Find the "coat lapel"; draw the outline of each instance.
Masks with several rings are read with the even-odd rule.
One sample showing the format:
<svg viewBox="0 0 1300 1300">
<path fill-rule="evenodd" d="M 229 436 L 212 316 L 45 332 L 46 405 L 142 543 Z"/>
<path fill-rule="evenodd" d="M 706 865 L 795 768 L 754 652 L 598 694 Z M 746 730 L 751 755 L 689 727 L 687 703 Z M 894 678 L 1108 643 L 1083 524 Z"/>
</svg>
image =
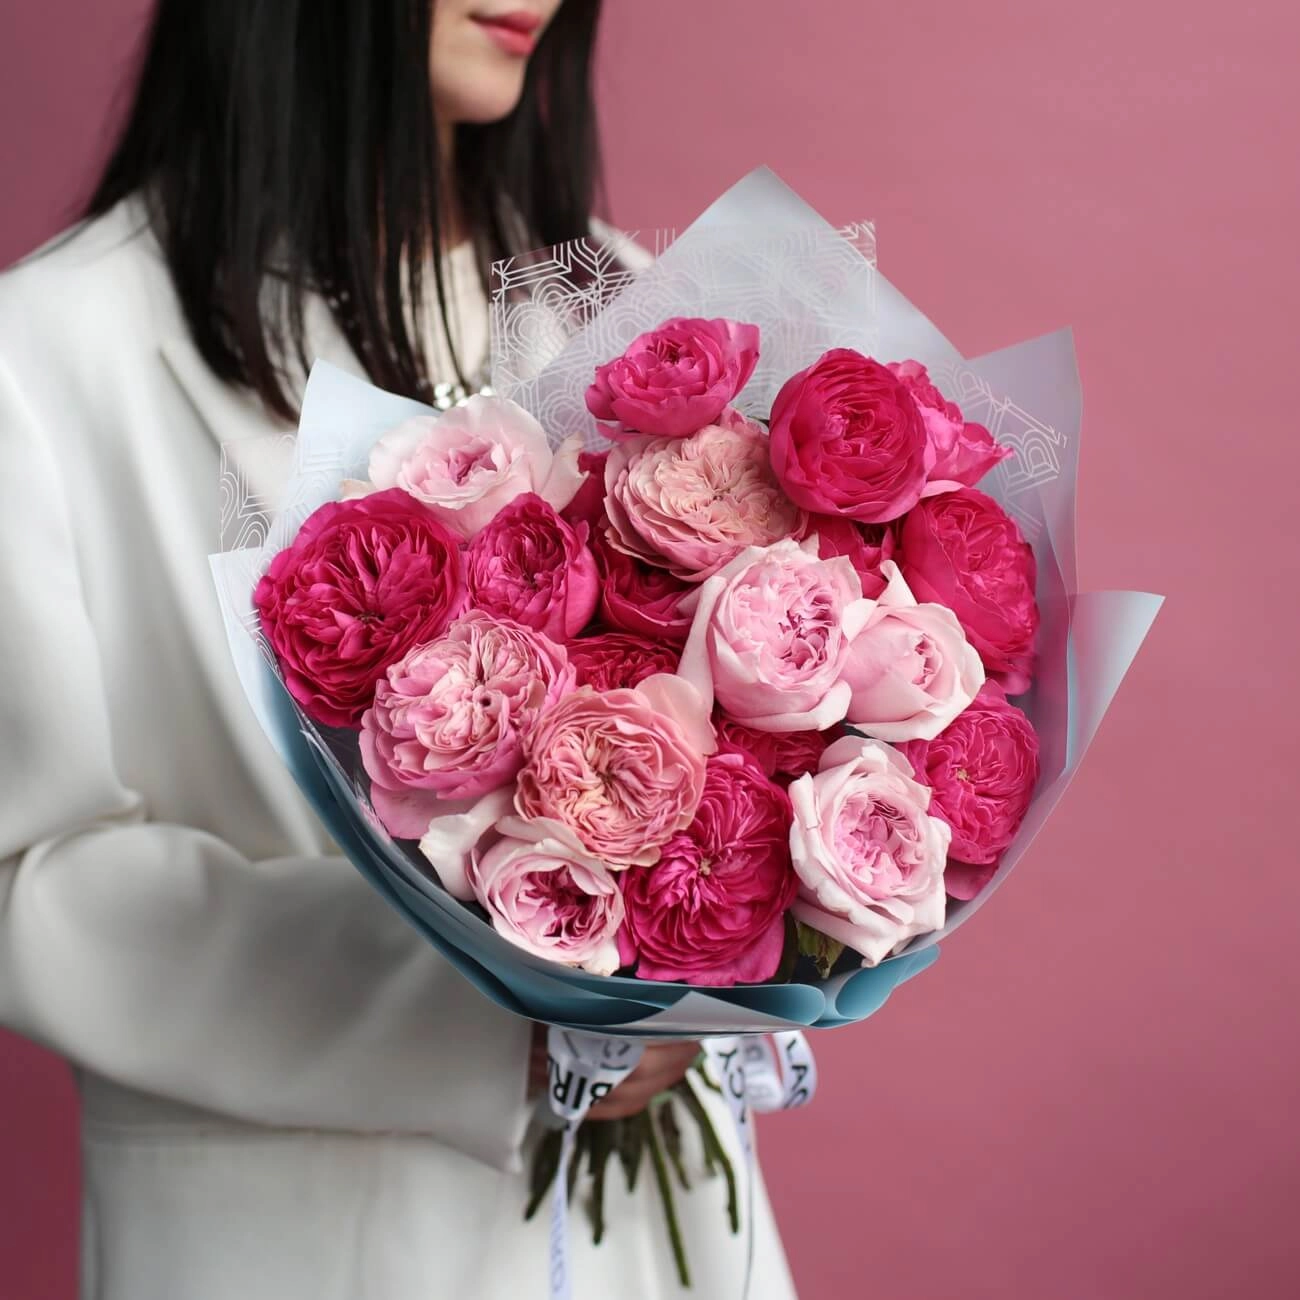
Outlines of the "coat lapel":
<svg viewBox="0 0 1300 1300">
<path fill-rule="evenodd" d="M 208 366 L 188 334 L 174 334 L 159 344 L 162 361 L 192 406 L 200 422 L 220 448 L 221 464 L 223 548 L 240 545 L 243 538 L 264 527 L 266 516 L 277 508 L 293 462 L 295 426 L 268 412 L 254 393 L 221 381 Z M 311 297 L 304 310 L 308 357 L 322 358 L 351 373 L 363 376 L 362 370 L 321 298 Z M 294 373 L 291 386 L 296 400 L 301 394 L 307 375 Z"/>
</svg>

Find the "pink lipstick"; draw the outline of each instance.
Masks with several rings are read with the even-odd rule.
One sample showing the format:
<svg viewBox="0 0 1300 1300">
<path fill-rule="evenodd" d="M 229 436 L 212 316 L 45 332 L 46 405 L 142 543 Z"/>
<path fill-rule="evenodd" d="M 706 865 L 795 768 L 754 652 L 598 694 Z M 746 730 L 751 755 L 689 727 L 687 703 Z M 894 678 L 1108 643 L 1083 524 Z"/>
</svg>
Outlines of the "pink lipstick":
<svg viewBox="0 0 1300 1300">
<path fill-rule="evenodd" d="M 496 43 L 504 51 L 517 57 L 526 57 L 532 53 L 537 43 L 537 30 L 541 24 L 540 17 L 529 11 L 521 10 L 504 14 L 473 15 L 473 19 Z"/>
</svg>

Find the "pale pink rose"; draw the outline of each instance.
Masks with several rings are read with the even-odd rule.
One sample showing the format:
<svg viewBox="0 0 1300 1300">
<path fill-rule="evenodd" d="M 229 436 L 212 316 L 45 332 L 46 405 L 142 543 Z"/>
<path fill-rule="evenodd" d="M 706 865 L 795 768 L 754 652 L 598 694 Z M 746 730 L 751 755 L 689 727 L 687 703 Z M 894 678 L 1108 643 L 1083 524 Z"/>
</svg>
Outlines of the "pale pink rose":
<svg viewBox="0 0 1300 1300">
<path fill-rule="evenodd" d="M 851 647 L 843 674 L 853 693 L 845 720 L 870 736 L 893 743 L 934 738 L 975 699 L 986 677 L 978 652 L 971 646 L 953 612 L 938 604 L 918 604 L 893 560 L 881 566 L 887 585 Z"/>
<path fill-rule="evenodd" d="M 868 967 L 901 950 L 913 937 L 940 929 L 945 919 L 944 866 L 950 838 L 949 826 L 929 812 L 932 791 L 914 780 L 911 766 L 897 751 L 878 741 L 851 736 L 832 744 L 822 756 L 818 773 L 802 776 L 788 787 L 792 806 L 791 850 L 801 889 L 792 910 L 799 920 L 859 953 Z"/>
<path fill-rule="evenodd" d="M 483 906 L 497 932 L 514 944 L 540 958 L 605 976 L 616 972 L 620 964 L 617 935 L 625 919 L 623 894 L 613 874 L 600 862 L 581 850 L 564 827 L 556 822 L 507 817 L 495 826 L 500 837 L 485 851 L 474 854 L 467 876 L 475 898 Z"/>
<path fill-rule="evenodd" d="M 557 511 L 568 505 L 586 478 L 578 466 L 581 438 L 576 434 L 553 453 L 542 428 L 528 412 L 507 399 L 477 395 L 437 417 L 414 417 L 382 437 L 370 452 L 368 484 L 350 480 L 344 483 L 344 499 L 397 486 L 415 498 L 461 539 L 471 540 L 505 505 L 521 494 L 534 492 Z"/>
<path fill-rule="evenodd" d="M 921 415 L 935 458 L 923 496 L 953 489 L 957 485 L 975 486 L 989 470 L 1013 454 L 1012 449 L 998 445 L 985 426 L 965 421 L 959 406 L 946 399 L 933 383 L 925 366 L 913 359 L 899 363 L 891 363 L 888 368 L 909 389 Z"/>
<path fill-rule="evenodd" d="M 690 685 L 675 677 L 656 674 L 632 688 L 600 692 L 581 687 L 544 712 L 529 741 L 526 763 L 519 775 L 515 806 L 522 817 L 554 819 L 567 827 L 584 849 L 614 869 L 655 863 L 665 842 L 691 824 L 703 794 L 706 757 L 717 749 L 707 708 Z"/>
<path fill-rule="evenodd" d="M 727 319 L 673 318 L 633 340 L 622 356 L 599 367 L 585 398 L 589 410 L 598 420 L 612 422 L 603 430 L 611 439 L 636 434 L 672 437 L 685 437 L 714 422 L 749 380 L 759 355 L 759 327 Z"/>
<path fill-rule="evenodd" d="M 850 648 L 874 605 L 862 597 L 860 580 L 847 557 L 819 560 L 814 537 L 801 544 L 788 539 L 765 548 L 749 547 L 702 585 L 678 673 L 700 691 L 711 708 L 715 700 L 732 719 L 753 729 L 769 731 L 823 730 L 845 719 L 853 690 L 842 680 Z"/>
<path fill-rule="evenodd" d="M 698 582 L 714 573 L 748 546 L 764 546 L 803 531 L 807 522 L 805 513 L 788 499 L 772 472 L 767 435 L 760 426 L 729 410 L 718 421 L 685 438 L 637 438 L 613 447 L 605 464 L 606 502 L 612 544 L 631 556 L 669 571 L 685 581 Z"/>
<path fill-rule="evenodd" d="M 535 630 L 473 610 L 452 624 L 444 635 L 411 650 L 378 682 L 372 707 L 362 717 L 360 744 L 363 765 L 371 780 L 371 801 L 380 820 L 397 838 L 420 838 L 443 801 L 477 798 L 512 781 L 524 761 L 524 746 L 543 711 L 573 687 L 575 676 L 563 649 Z"/>
</svg>

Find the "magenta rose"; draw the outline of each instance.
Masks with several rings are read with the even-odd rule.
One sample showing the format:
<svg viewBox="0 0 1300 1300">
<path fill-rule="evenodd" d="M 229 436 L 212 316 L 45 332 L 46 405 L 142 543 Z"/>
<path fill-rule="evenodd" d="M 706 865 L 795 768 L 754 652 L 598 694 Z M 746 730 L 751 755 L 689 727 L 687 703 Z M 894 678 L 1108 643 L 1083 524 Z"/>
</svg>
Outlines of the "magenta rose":
<svg viewBox="0 0 1300 1300">
<path fill-rule="evenodd" d="M 823 515 L 810 517 L 807 534 L 819 538 L 818 554 L 823 560 L 842 555 L 849 559 L 862 582 L 863 595 L 874 600 L 885 590 L 886 581 L 881 571 L 882 564 L 893 557 L 896 547 L 896 532 L 892 526 L 863 524 L 845 517 Z"/>
<path fill-rule="evenodd" d="M 475 610 L 455 621 L 441 638 L 415 647 L 391 667 L 375 689 L 373 706 L 363 715 L 360 742 L 362 761 L 371 781 L 371 801 L 385 827 L 398 838 L 420 838 L 443 799 L 475 799 L 510 782 L 523 764 L 523 748 L 542 711 L 574 686 L 574 674 L 562 647 L 527 627 Z"/>
<path fill-rule="evenodd" d="M 682 599 L 695 588 L 661 569 L 647 565 L 610 544 L 607 530 L 601 529 L 593 533 L 592 546 L 601 576 L 600 610 L 603 620 L 612 627 L 631 634 L 659 640 L 678 648 L 686 642 L 692 619 L 681 610 Z"/>
<path fill-rule="evenodd" d="M 595 561 L 587 545 L 587 524 L 570 525 L 548 504 L 534 493 L 516 497 L 480 530 L 465 552 L 466 578 L 470 604 L 500 617 L 512 619 L 562 642 L 580 632 L 592 616 L 599 598 L 599 581 Z"/>
<path fill-rule="evenodd" d="M 788 499 L 772 470 L 767 435 L 761 426 L 729 410 L 714 423 L 685 438 L 639 438 L 622 443 L 611 451 L 605 467 L 606 497 L 610 544 L 649 564 L 664 567 L 687 582 L 699 582 L 714 573 L 747 546 L 763 546 L 805 531 L 806 514 Z"/>
<path fill-rule="evenodd" d="M 620 941 L 623 963 L 634 964 L 639 978 L 715 987 L 761 982 L 772 977 L 780 964 L 784 944 L 785 914 L 794 900 L 798 882 L 790 863 L 790 801 L 749 755 L 729 751 L 709 759 L 701 802 L 691 825 L 665 843 L 658 863 L 624 873 L 622 880 L 627 919 Z"/>
<path fill-rule="evenodd" d="M 454 536 L 405 491 L 393 489 L 356 500 L 327 503 L 308 516 L 289 547 L 277 554 L 255 589 L 253 600 L 263 629 L 278 660 L 287 689 L 310 719 L 324 726 L 356 727 L 372 699 L 377 680 L 413 646 L 440 635 L 464 604 L 465 592 L 461 559 Z"/>
<path fill-rule="evenodd" d="M 692 688 L 675 677 L 661 675 L 646 679 L 635 688 L 598 692 L 586 686 L 565 697 L 543 714 L 528 744 L 526 763 L 518 778 L 515 809 L 525 818 L 548 818 L 563 824 L 586 851 L 614 869 L 655 863 L 663 844 L 691 823 L 703 793 L 706 757 L 716 746 L 706 707 Z"/>
<path fill-rule="evenodd" d="M 596 419 L 614 424 L 604 432 L 615 439 L 634 434 L 667 437 L 685 437 L 714 422 L 749 380 L 759 355 L 759 331 L 756 326 L 724 319 L 673 318 L 635 339 L 620 357 L 599 367 L 586 395 L 587 408 Z"/>
<path fill-rule="evenodd" d="M 905 385 L 883 364 L 850 349 L 833 349 L 808 368 L 792 377 L 779 392 L 772 407 L 770 433 L 772 465 L 787 494 L 799 505 L 821 514 L 841 515 L 867 523 L 884 523 L 899 518 L 920 499 L 934 459 L 919 408 Z"/>
<path fill-rule="evenodd" d="M 1036 557 L 1015 523 L 995 500 L 973 488 L 966 487 L 924 499 L 907 517 L 900 532 L 899 563 L 904 577 L 918 601 L 939 603 L 951 609 L 982 659 L 989 675 L 1013 695 L 1026 691 L 1031 681 L 1039 613 L 1035 598 Z"/>
<path fill-rule="evenodd" d="M 676 672 L 680 654 L 671 645 L 620 632 L 603 632 L 568 642 L 567 654 L 576 674 L 578 685 L 590 686 L 599 691 L 636 686 L 646 678 L 655 674 Z"/>
<path fill-rule="evenodd" d="M 541 958 L 601 975 L 614 975 L 620 964 L 618 936 L 625 917 L 624 897 L 614 876 L 603 864 L 575 847 L 564 828 L 553 822 L 505 818 L 495 827 L 501 835 L 485 852 L 474 854 L 466 873 L 471 892 L 488 914 L 494 928 L 511 943 Z"/>
<path fill-rule="evenodd" d="M 812 731 L 781 732 L 761 731 L 745 726 L 720 713 L 715 719 L 719 748 L 725 751 L 739 751 L 752 757 L 768 777 L 785 782 L 816 769 L 821 755 L 837 733 L 834 728 L 830 732 Z"/>
<path fill-rule="evenodd" d="M 989 682 L 973 703 L 933 740 L 908 742 L 899 748 L 915 769 L 918 777 L 934 791 L 931 812 L 943 819 L 953 831 L 945 882 L 947 894 L 959 899 L 973 898 L 990 880 L 1003 853 L 1014 839 L 1029 808 L 1039 773 L 1039 741 L 1027 715 L 1008 701 L 1001 688 Z"/>
<path fill-rule="evenodd" d="M 955 485 L 974 485 L 993 467 L 1014 454 L 1012 449 L 1000 446 L 984 426 L 966 421 L 957 405 L 946 400 L 930 379 L 926 367 L 914 360 L 889 364 L 890 371 L 907 386 L 920 411 L 934 455 L 928 490 L 946 490 Z"/>
<path fill-rule="evenodd" d="M 578 470 L 586 475 L 576 494 L 560 514 L 570 524 L 586 523 L 593 534 L 606 520 L 605 499 L 605 466 L 609 452 L 595 453 L 583 450 L 578 457 Z"/>
</svg>

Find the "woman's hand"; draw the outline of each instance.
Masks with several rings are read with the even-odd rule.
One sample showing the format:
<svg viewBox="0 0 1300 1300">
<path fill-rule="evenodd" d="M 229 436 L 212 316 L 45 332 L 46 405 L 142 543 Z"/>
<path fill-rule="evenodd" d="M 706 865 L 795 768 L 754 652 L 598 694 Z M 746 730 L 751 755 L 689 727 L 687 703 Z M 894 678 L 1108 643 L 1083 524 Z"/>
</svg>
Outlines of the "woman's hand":
<svg viewBox="0 0 1300 1300">
<path fill-rule="evenodd" d="M 629 1117 L 643 1111 L 654 1097 L 679 1083 L 701 1050 L 698 1042 L 675 1042 L 647 1045 L 636 1068 L 601 1101 L 591 1108 L 587 1117 L 597 1120 L 611 1120 Z M 537 1024 L 534 1028 L 529 1077 L 529 1092 L 534 1095 L 544 1090 L 548 1080 L 547 1047 L 547 1028 Z"/>
<path fill-rule="evenodd" d="M 612 1120 L 625 1118 L 644 1111 L 655 1096 L 671 1088 L 683 1079 L 701 1049 L 699 1043 L 687 1041 L 647 1045 L 636 1068 L 603 1099 L 591 1108 L 587 1117 L 594 1120 Z"/>
</svg>

